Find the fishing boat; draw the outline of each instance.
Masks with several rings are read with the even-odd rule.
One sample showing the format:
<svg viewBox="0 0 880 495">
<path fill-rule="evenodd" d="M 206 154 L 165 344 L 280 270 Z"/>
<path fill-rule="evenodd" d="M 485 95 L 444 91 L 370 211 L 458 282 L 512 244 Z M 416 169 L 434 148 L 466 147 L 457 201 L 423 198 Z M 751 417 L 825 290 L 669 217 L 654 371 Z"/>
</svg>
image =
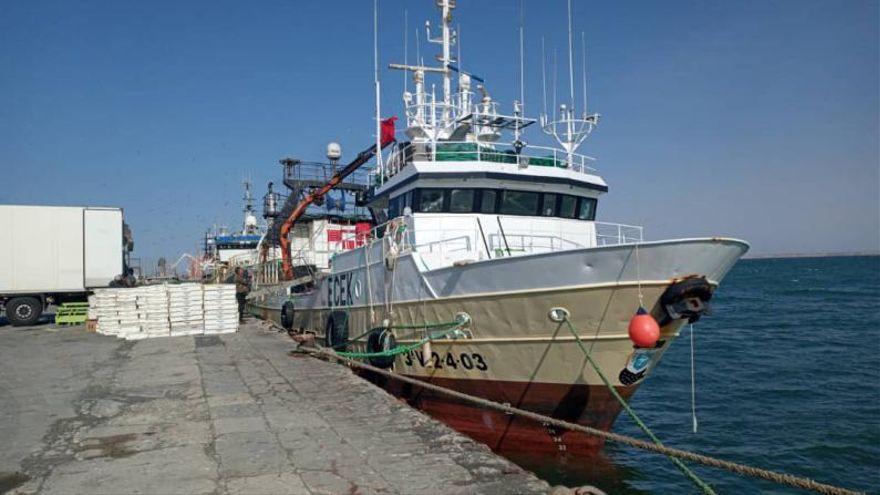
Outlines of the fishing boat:
<svg viewBox="0 0 880 495">
<path fill-rule="evenodd" d="M 591 158 L 577 151 L 599 122 L 599 115 L 575 110 L 573 100 L 534 119 L 524 116 L 522 97 L 504 114 L 479 77 L 458 67 L 452 53 L 457 38 L 451 22 L 455 0 L 436 0 L 441 20 L 429 41 L 441 47 L 437 65 L 393 64 L 389 67 L 410 73 L 414 90 L 403 93 L 403 130 L 394 131 L 394 119 L 377 120 L 376 141 L 345 168 L 290 160 L 285 165 L 285 183 L 292 189 L 285 208 L 272 209 L 270 233 L 260 242 L 263 255 L 254 269 L 256 287 L 249 300 L 251 311 L 296 333 L 313 333 L 318 341 L 341 352 L 365 353 L 362 359 L 392 372 L 494 401 L 608 431 L 622 409 L 597 370 L 624 399 L 630 398 L 658 364 L 684 324 L 703 317 L 720 282 L 749 246 L 745 241 L 721 237 L 646 240 L 642 227 L 598 221 L 599 202 L 609 189 Z M 602 446 L 602 440 L 483 408 L 392 379 L 366 374 L 367 378 L 426 413 L 502 453 L 593 453 Z M 369 214 L 346 217 L 315 214 L 314 208 L 331 193 L 351 196 L 350 202 Z M 629 326 L 640 307 L 658 324 L 660 334 L 647 345 L 633 341 Z M 534 129 L 552 137 L 559 147 L 528 145 L 526 135 Z M 330 146 L 328 159 L 339 159 L 338 147 Z M 428 84 L 427 77 L 439 78 L 439 88 Z M 598 367 L 589 366 L 585 349 Z"/>
</svg>

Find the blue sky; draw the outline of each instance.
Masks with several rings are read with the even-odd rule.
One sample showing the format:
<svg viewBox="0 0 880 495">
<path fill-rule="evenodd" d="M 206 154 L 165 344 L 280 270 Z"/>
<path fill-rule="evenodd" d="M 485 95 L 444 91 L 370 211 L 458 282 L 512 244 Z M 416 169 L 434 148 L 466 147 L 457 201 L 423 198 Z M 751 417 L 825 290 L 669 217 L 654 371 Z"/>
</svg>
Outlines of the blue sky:
<svg viewBox="0 0 880 495">
<path fill-rule="evenodd" d="M 236 224 L 240 219 L 241 179 L 250 175 L 261 193 L 267 181 L 278 179 L 283 155 L 320 160 L 327 141 L 338 140 L 349 158 L 373 140 L 372 1 L 280 2 L 62 1 L 0 2 L 0 203 L 115 205 L 124 207 L 136 238 L 136 253 L 146 263 L 195 249 L 203 231 L 213 223 Z M 611 187 L 598 208 L 601 220 L 643 224 L 650 239 L 704 235 L 736 236 L 751 241 L 755 253 L 879 250 L 880 238 L 880 180 L 878 158 L 878 2 L 857 0 L 835 1 L 790 0 L 589 2 L 574 0 L 574 29 L 587 37 L 590 107 L 604 119 L 582 150 L 600 159 L 597 166 Z M 484 77 L 491 92 L 508 110 L 516 94 L 518 1 L 460 0 L 454 16 L 461 27 L 463 67 Z M 565 2 L 526 0 L 527 113 L 536 116 L 541 107 L 540 37 L 565 60 Z M 436 24 L 437 14 L 430 1 L 380 0 L 381 62 L 403 61 L 403 11 L 408 11 L 411 58 L 415 50 L 414 33 L 427 18 Z M 400 114 L 401 74 L 383 69 L 383 114 Z M 560 63 L 560 95 L 566 94 L 564 65 Z M 437 47 L 425 45 L 422 31 L 422 54 L 428 59 Z M 546 145 L 546 138 L 533 133 L 527 141 Z"/>
</svg>

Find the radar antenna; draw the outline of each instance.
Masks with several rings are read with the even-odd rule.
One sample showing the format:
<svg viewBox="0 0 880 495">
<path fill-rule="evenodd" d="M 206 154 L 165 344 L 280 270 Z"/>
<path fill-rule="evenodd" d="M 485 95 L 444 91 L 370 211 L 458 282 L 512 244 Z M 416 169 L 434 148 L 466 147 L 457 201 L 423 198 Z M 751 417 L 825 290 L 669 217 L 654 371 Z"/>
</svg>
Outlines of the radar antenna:
<svg viewBox="0 0 880 495">
<path fill-rule="evenodd" d="M 567 159 L 569 168 L 574 167 L 574 153 L 598 124 L 599 114 L 587 115 L 587 108 L 583 108 L 583 114 L 580 118 L 575 113 L 574 102 L 573 48 L 572 43 L 572 19 L 571 0 L 568 0 L 568 33 L 570 100 L 568 105 L 562 103 L 559 107 L 559 117 L 550 118 L 546 110 L 540 117 L 540 124 L 544 133 L 554 137 L 559 144 L 568 154 Z"/>
</svg>

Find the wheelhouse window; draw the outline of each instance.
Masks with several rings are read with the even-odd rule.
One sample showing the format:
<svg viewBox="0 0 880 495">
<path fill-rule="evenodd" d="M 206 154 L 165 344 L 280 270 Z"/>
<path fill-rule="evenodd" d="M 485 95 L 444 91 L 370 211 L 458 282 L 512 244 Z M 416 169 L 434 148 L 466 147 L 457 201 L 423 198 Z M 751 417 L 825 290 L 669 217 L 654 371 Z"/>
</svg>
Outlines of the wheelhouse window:
<svg viewBox="0 0 880 495">
<path fill-rule="evenodd" d="M 480 202 L 480 206 L 478 211 L 481 213 L 492 214 L 496 212 L 496 203 L 498 195 L 496 191 L 488 189 L 485 189 L 479 192 L 481 197 Z"/>
<path fill-rule="evenodd" d="M 575 216 L 577 204 L 577 197 L 572 196 L 568 195 L 561 195 L 559 202 L 559 207 L 558 216 L 564 218 L 574 218 Z"/>
<path fill-rule="evenodd" d="M 500 211 L 501 214 L 519 215 L 535 215 L 538 209 L 539 193 L 533 192 L 517 191 L 503 190 Z"/>
<path fill-rule="evenodd" d="M 450 192 L 449 212 L 454 213 L 468 213 L 473 212 L 475 191 L 472 189 L 452 189 Z"/>
<path fill-rule="evenodd" d="M 418 211 L 428 213 L 443 212 L 444 194 L 444 189 L 422 189 L 420 190 Z"/>
<path fill-rule="evenodd" d="M 406 207 L 411 207 L 414 212 L 433 213 L 475 213 L 550 217 L 593 221 L 596 215 L 597 199 L 566 194 L 509 190 L 458 188 L 421 188 L 412 190 L 395 198 L 389 199 L 388 212 L 390 219 L 403 215 Z"/>
<path fill-rule="evenodd" d="M 556 216 L 556 208 L 557 194 L 549 193 L 544 193 L 543 198 L 541 210 L 541 216 Z"/>
<path fill-rule="evenodd" d="M 595 219 L 596 210 L 596 206 L 597 200 L 593 198 L 580 198 L 579 202 L 577 219 L 582 220 L 589 220 L 591 221 Z"/>
</svg>

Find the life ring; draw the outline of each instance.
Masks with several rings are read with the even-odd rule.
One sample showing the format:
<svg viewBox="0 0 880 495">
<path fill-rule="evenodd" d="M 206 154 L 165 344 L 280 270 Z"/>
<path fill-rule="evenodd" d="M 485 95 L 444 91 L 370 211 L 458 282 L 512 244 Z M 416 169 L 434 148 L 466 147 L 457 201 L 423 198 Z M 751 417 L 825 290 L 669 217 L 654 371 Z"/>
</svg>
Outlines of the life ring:
<svg viewBox="0 0 880 495">
<path fill-rule="evenodd" d="M 366 344 L 367 353 L 377 353 L 391 350 L 396 347 L 396 341 L 391 329 L 379 327 L 372 330 L 368 337 Z M 375 356 L 368 358 L 369 362 L 372 366 L 384 369 L 390 368 L 395 363 L 395 356 Z"/>
</svg>

